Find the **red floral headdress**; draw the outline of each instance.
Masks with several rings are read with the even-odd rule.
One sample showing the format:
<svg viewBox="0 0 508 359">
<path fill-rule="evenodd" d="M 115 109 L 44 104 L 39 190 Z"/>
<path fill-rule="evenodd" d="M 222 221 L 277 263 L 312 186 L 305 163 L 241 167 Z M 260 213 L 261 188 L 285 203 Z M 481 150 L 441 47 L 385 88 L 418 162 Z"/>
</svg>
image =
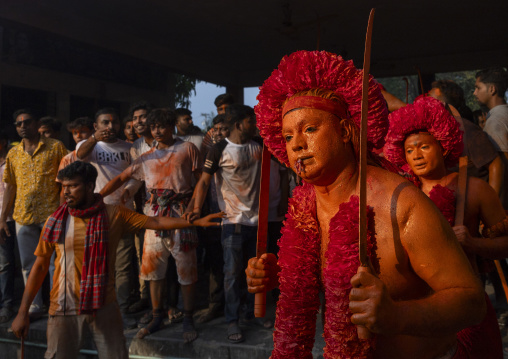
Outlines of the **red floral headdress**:
<svg viewBox="0 0 508 359">
<path fill-rule="evenodd" d="M 323 51 L 298 51 L 282 59 L 278 67 L 264 83 L 260 88 L 260 92 L 256 99 L 260 102 L 255 107 L 257 122 L 260 133 L 269 149 L 280 161 L 289 166 L 289 163 L 284 140 L 282 136 L 282 112 L 284 102 L 295 94 L 302 91 L 321 88 L 331 90 L 345 101 L 349 115 L 359 128 L 361 113 L 362 78 L 362 71 L 355 68 L 352 62 L 343 60 L 341 56 Z M 369 81 L 368 140 L 370 149 L 381 149 L 384 143 L 384 139 L 388 126 L 388 112 L 386 104 L 378 84 L 371 75 Z"/>
<path fill-rule="evenodd" d="M 448 112 L 440 101 L 428 96 L 419 96 L 413 103 L 393 112 L 389 116 L 389 128 L 383 153 L 387 159 L 405 171 L 412 174 L 411 170 L 406 162 L 404 144 L 406 137 L 411 133 L 422 130 L 427 131 L 439 141 L 446 153 L 445 160 L 445 166 L 451 167 L 457 164 L 458 159 L 462 153 L 463 149 L 463 136 L 458 121 Z"/>
</svg>

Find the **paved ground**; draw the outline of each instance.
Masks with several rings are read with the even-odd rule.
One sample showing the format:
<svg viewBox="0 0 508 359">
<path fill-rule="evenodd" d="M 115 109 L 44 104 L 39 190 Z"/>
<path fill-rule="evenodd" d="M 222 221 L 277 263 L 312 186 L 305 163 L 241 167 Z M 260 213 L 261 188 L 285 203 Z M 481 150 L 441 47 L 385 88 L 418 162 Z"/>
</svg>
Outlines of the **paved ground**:
<svg viewBox="0 0 508 359">
<path fill-rule="evenodd" d="M 265 329 L 259 326 L 243 324 L 241 326 L 246 339 L 243 343 L 233 344 L 228 341 L 226 336 L 227 326 L 223 316 L 207 323 L 196 325 L 199 333 L 199 338 L 191 344 L 184 344 L 182 338 L 182 324 L 167 325 L 161 330 L 149 336 L 142 340 L 134 339 L 137 329 L 125 331 L 128 343 L 131 358 L 163 358 L 170 359 L 193 358 L 228 359 L 264 359 L 268 358 L 273 348 L 272 335 L 272 329 Z M 25 359 L 41 358 L 45 350 L 46 319 L 44 318 L 32 324 L 29 336 L 25 343 Z M 0 358 L 20 358 L 20 343 L 9 330 L 10 323 L 0 324 Z M 498 309 L 498 314 L 504 345 L 508 347 L 508 304 Z M 318 321 L 315 346 L 313 353 L 314 358 L 322 358 L 322 349 L 325 345 L 322 336 L 322 325 L 318 315 Z M 92 341 L 88 338 L 85 343 L 79 359 L 97 358 Z M 274 317 L 274 302 L 268 295 L 268 317 Z M 495 304 L 492 286 L 487 286 L 487 292 Z M 202 300 L 206 295 L 204 290 L 199 291 Z M 137 318 L 141 317 L 144 313 L 138 313 Z M 508 359 L 507 354 L 504 359 Z"/>
</svg>

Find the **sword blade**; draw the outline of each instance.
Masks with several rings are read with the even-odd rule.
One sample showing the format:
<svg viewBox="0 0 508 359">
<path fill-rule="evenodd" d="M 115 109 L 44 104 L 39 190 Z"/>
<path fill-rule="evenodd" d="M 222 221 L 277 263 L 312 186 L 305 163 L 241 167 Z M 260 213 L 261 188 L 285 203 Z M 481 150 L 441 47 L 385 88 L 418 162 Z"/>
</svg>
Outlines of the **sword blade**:
<svg viewBox="0 0 508 359">
<path fill-rule="evenodd" d="M 359 180 L 360 182 L 359 207 L 359 257 L 361 266 L 368 267 L 367 242 L 367 217 L 366 213 L 367 209 L 366 179 L 367 175 L 367 131 L 368 103 L 369 81 L 370 63 L 371 47 L 372 31 L 375 9 L 373 8 L 370 13 L 369 18 L 366 36 L 364 58 L 362 92 L 361 113 L 360 142 Z"/>
</svg>

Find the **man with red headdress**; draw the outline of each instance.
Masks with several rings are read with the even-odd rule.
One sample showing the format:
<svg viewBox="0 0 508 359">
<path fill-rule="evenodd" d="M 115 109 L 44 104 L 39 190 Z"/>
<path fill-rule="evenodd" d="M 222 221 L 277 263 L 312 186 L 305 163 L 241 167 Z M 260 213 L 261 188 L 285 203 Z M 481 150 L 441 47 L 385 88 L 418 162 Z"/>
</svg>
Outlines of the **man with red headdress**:
<svg viewBox="0 0 508 359">
<path fill-rule="evenodd" d="M 261 292 L 279 285 L 281 293 L 278 304 L 272 358 L 312 358 L 316 316 L 320 306 L 318 293 L 322 290 L 325 294 L 324 333 L 326 343 L 324 358 L 451 358 L 457 354 L 456 332 L 481 320 L 485 314 L 485 303 L 480 283 L 474 274 L 449 225 L 424 194 L 399 176 L 381 168 L 381 160 L 372 155 L 367 170 L 368 252 L 374 273 L 359 272 L 358 239 L 359 174 L 358 169 L 358 127 L 360 119 L 362 74 L 351 62 L 331 53 L 300 51 L 282 59 L 278 67 L 261 87 L 256 112 L 260 133 L 269 149 L 279 160 L 299 173 L 304 183 L 295 189 L 279 244 L 279 261 L 271 254 L 251 259 L 246 272 L 250 292 Z M 377 83 L 371 77 L 369 82 L 368 137 L 370 150 L 382 148 L 388 124 L 386 106 Z M 367 340 L 358 339 L 356 325 L 366 327 L 376 336 Z"/>
<path fill-rule="evenodd" d="M 495 190 L 482 180 L 474 177 L 468 177 L 464 218 L 465 225 L 455 226 L 455 196 L 458 186 L 458 174 L 447 169 L 457 164 L 463 145 L 463 137 L 459 124 L 438 100 L 431 97 L 418 97 L 414 103 L 390 114 L 390 125 L 384 150 L 386 158 L 409 173 L 416 185 L 435 203 L 454 230 L 473 268 L 478 274 L 477 256 L 493 259 L 502 259 L 508 257 L 508 220 Z M 487 314 L 481 324 L 463 330 L 458 335 L 458 340 L 468 351 L 470 358 L 503 358 L 502 345 L 496 314 L 487 296 Z M 481 221 L 485 226 L 484 234 L 488 239 L 481 236 L 478 229 Z"/>
</svg>

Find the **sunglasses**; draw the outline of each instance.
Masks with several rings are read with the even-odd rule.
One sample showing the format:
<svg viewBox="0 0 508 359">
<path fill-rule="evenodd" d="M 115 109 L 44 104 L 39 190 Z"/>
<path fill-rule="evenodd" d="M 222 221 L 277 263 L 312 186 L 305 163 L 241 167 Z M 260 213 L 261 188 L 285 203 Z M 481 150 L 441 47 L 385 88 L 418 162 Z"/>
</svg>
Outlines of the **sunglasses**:
<svg viewBox="0 0 508 359">
<path fill-rule="evenodd" d="M 34 120 L 32 119 L 27 119 L 25 120 L 14 122 L 14 124 L 16 127 L 20 127 L 24 124 L 26 126 L 30 125 Z"/>
</svg>

